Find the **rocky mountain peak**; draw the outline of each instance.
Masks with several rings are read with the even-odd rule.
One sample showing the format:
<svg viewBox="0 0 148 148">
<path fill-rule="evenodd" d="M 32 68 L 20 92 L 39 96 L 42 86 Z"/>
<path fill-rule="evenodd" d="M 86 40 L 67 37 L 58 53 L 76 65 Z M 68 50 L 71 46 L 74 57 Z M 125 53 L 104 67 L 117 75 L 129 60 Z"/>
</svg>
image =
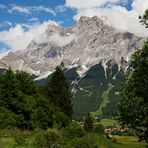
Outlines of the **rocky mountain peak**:
<svg viewBox="0 0 148 148">
<path fill-rule="evenodd" d="M 62 32 L 63 28 L 58 27 L 60 26 L 53 25 L 49 25 L 47 29 L 46 28 L 46 32 L 47 34 L 58 33 Z"/>
<path fill-rule="evenodd" d="M 125 32 L 120 32 L 116 29 L 106 23 L 103 19 L 96 16 L 92 17 L 93 18 L 82 16 L 79 21 L 74 27 L 66 29 L 55 25 L 49 25 L 45 32 L 42 41 L 45 37 L 45 41 L 40 42 L 32 41 L 28 46 L 24 52 L 23 50 L 21 55 L 17 56 L 18 60 L 14 55 L 9 54 L 7 57 L 2 59 L 0 63 L 5 63 L 8 67 L 10 64 L 12 68 L 14 64 L 16 68 L 23 69 L 28 71 L 31 73 L 37 73 L 41 75 L 47 74 L 52 72 L 57 65 L 63 63 L 65 67 L 69 69 L 76 66 L 78 74 L 81 76 L 92 66 L 101 62 L 105 70 L 107 66 L 108 61 L 114 61 L 120 67 L 123 65 L 127 67 L 129 64 L 122 64 L 121 59 L 124 58 L 126 63 L 126 61 L 129 61 L 131 55 L 135 50 L 142 46 L 144 39 L 138 37 L 131 33 Z M 4 65 L 4 64 L 0 64 L 0 65 Z"/>
</svg>

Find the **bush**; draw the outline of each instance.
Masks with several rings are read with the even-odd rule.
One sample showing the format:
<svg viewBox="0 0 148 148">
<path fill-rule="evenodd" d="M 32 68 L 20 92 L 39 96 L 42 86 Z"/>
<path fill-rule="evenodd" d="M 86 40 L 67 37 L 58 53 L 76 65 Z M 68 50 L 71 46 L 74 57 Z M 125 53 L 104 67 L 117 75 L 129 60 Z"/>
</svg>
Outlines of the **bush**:
<svg viewBox="0 0 148 148">
<path fill-rule="evenodd" d="M 104 134 L 105 133 L 104 128 L 105 127 L 101 124 L 99 124 L 95 126 L 94 131 L 96 133 L 100 134 Z"/>
<path fill-rule="evenodd" d="M 60 147 L 61 144 L 62 146 L 63 139 L 62 141 L 62 137 L 58 131 L 54 129 L 51 129 L 46 131 L 40 130 L 38 131 L 35 136 L 35 141 L 34 143 L 36 147 L 41 148 L 50 147 L 48 148 L 55 147 L 57 148 Z"/>
<path fill-rule="evenodd" d="M 73 142 L 73 147 L 76 148 L 95 148 L 94 145 L 93 141 L 92 140 L 85 137 L 80 139 L 75 139 Z"/>
<path fill-rule="evenodd" d="M 70 125 L 63 129 L 63 135 L 68 138 L 81 137 L 83 137 L 85 135 L 85 131 L 84 130 L 80 125 L 75 122 L 72 122 Z"/>
<path fill-rule="evenodd" d="M 53 118 L 54 125 L 52 126 L 56 127 L 60 127 L 59 128 L 65 127 L 69 125 L 71 121 L 69 117 L 65 114 L 62 112 L 61 112 L 58 111 L 54 113 Z"/>
</svg>

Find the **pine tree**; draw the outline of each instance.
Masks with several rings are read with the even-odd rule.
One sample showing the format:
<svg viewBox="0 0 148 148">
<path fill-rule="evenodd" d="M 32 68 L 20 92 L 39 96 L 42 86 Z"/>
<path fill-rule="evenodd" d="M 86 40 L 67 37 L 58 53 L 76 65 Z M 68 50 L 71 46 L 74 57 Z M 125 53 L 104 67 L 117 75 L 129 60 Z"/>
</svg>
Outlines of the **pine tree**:
<svg viewBox="0 0 148 148">
<path fill-rule="evenodd" d="M 91 132 L 93 131 L 94 125 L 93 126 L 94 122 L 94 119 L 89 112 L 88 112 L 84 120 L 84 128 L 86 131 Z"/>
<path fill-rule="evenodd" d="M 61 111 L 71 118 L 72 116 L 73 111 L 72 108 L 72 101 L 71 103 L 72 94 L 70 90 L 70 88 L 68 84 L 68 82 L 67 82 L 62 70 L 58 67 L 57 67 L 55 71 L 52 75 L 52 76 L 51 80 L 47 83 L 46 90 L 45 90 L 48 97 L 55 105 L 59 107 Z"/>
</svg>

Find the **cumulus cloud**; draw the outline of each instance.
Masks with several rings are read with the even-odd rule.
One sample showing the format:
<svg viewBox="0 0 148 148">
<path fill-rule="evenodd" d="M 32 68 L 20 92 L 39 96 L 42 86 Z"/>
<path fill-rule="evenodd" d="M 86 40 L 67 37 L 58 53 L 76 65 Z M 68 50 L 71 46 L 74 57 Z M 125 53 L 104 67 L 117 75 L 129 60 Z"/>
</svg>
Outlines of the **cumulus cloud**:
<svg viewBox="0 0 148 148">
<path fill-rule="evenodd" d="M 95 7 L 100 7 L 98 6 L 104 5 L 104 4 L 109 2 L 110 3 L 116 3 L 119 1 L 117 0 L 88 0 L 90 1 L 82 0 L 66 0 L 65 5 L 68 7 L 79 9 L 83 9 Z"/>
<path fill-rule="evenodd" d="M 34 12 L 38 12 L 36 13 L 41 12 L 51 13 L 52 15 L 56 15 L 54 11 L 49 7 L 41 6 L 43 5 L 37 6 L 31 6 L 33 7 L 29 6 L 27 7 L 23 6 L 19 6 L 14 4 L 12 6 L 11 4 L 11 9 L 8 10 L 9 14 L 10 13 L 16 12 L 26 14 L 30 14 Z"/>
<path fill-rule="evenodd" d="M 0 42 L 7 46 L 12 50 L 24 50 L 29 43 L 33 40 L 39 40 L 37 39 L 42 38 L 42 34 L 44 34 L 44 33 L 47 28 L 49 24 L 55 25 L 59 25 L 54 21 L 46 21 L 42 23 L 41 24 L 37 23 L 29 25 L 23 26 L 25 25 L 19 24 L 18 23 L 15 27 L 11 27 L 9 30 L 5 31 L 1 31 L 0 34 Z"/>
<path fill-rule="evenodd" d="M 132 32 L 133 33 L 139 36 L 146 37 L 148 36 L 148 30 L 143 27 L 139 22 L 138 16 L 144 13 L 144 12 L 148 7 L 148 0 L 133 0 L 132 5 L 132 10 L 128 11 L 125 7 L 118 5 L 121 4 L 125 4 L 129 2 L 126 0 L 124 2 L 121 0 L 115 0 L 111 1 L 103 0 L 94 0 L 87 3 L 86 1 L 82 0 L 66 0 L 65 6 L 75 8 L 77 9 L 77 13 L 74 17 L 74 20 L 78 21 L 81 16 L 87 16 L 92 17 L 95 15 L 100 17 L 103 16 L 107 17 L 110 22 L 111 25 L 119 29 L 119 30 Z M 104 5 L 109 3 L 107 2 L 112 2 L 110 7 L 101 7 L 101 5 Z M 99 4 L 100 1 L 100 6 Z M 79 6 L 80 5 L 82 6 Z"/>
</svg>

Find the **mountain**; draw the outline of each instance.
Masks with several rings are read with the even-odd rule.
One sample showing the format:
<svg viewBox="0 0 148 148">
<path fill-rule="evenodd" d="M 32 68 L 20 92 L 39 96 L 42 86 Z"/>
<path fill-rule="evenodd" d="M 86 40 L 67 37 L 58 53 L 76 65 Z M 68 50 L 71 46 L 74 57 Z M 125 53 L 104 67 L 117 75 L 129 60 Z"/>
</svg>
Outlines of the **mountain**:
<svg viewBox="0 0 148 148">
<path fill-rule="evenodd" d="M 53 25 L 49 25 L 44 34 L 39 38 L 30 42 L 30 43 L 24 51 L 11 52 L 5 57 L 0 60 L 0 67 L 3 69 L 7 69 L 10 65 L 13 70 L 24 70 L 34 75 L 34 80 L 39 83 L 45 83 L 49 78 L 50 80 L 50 75 L 54 70 L 56 66 L 60 65 L 62 66 L 66 76 L 71 84 L 72 90 L 74 94 L 73 100 L 74 108 L 74 118 L 80 117 L 87 113 L 88 111 L 92 111 L 94 115 L 108 116 L 112 116 L 116 115 L 117 105 L 120 101 L 119 90 L 121 82 L 124 77 L 124 73 L 129 67 L 129 61 L 131 56 L 134 52 L 136 50 L 143 45 L 144 39 L 136 36 L 134 34 L 127 32 L 122 32 L 115 28 L 109 25 L 109 23 L 104 19 L 95 16 L 91 18 L 82 16 L 79 21 L 74 27 L 68 29 Z"/>
</svg>

